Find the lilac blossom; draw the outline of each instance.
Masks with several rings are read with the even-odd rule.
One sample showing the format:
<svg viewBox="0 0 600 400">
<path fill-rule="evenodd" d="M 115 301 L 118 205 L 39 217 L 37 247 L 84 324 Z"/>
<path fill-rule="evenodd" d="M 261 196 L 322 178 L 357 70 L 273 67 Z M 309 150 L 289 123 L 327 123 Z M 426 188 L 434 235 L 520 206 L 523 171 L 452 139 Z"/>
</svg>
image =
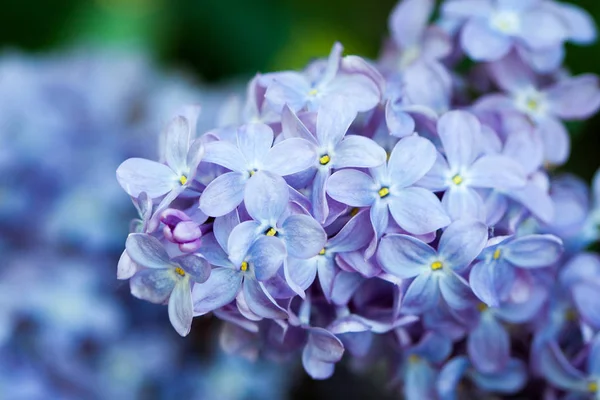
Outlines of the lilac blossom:
<svg viewBox="0 0 600 400">
<path fill-rule="evenodd" d="M 170 258 L 163 246 L 157 239 L 149 235 L 134 233 L 128 237 L 126 245 L 127 253 L 136 264 L 145 268 L 137 272 L 130 280 L 131 292 L 135 297 L 159 304 L 168 302 L 169 319 L 174 328 L 180 335 L 185 336 L 190 332 L 193 315 L 192 308 L 191 285 L 205 282 L 210 276 L 210 267 L 206 260 L 193 254 Z"/>
<path fill-rule="evenodd" d="M 266 170 L 282 176 L 293 174 L 305 170 L 311 166 L 316 158 L 314 148 L 310 142 L 301 138 L 290 138 L 273 145 L 274 135 L 270 127 L 261 123 L 251 123 L 238 129 L 235 143 L 223 140 L 206 143 L 206 153 L 203 161 L 223 166 L 232 171 L 219 176 L 209 184 L 203 192 L 200 201 L 200 208 L 205 214 L 216 217 L 224 215 L 236 208 L 243 200 L 247 181 L 259 170 Z"/>
<path fill-rule="evenodd" d="M 440 295 L 452 309 L 463 309 L 469 306 L 472 293 L 468 283 L 458 273 L 465 268 L 477 257 L 484 247 L 487 239 L 487 227 L 480 222 L 463 220 L 459 220 L 448 226 L 441 237 L 437 251 L 428 245 L 410 236 L 401 234 L 392 234 L 384 236 L 381 240 L 377 254 L 377 258 L 383 269 L 393 275 L 403 279 L 414 278 L 406 290 L 403 301 L 404 312 L 420 314 L 429 310 L 438 305 Z"/>
</svg>

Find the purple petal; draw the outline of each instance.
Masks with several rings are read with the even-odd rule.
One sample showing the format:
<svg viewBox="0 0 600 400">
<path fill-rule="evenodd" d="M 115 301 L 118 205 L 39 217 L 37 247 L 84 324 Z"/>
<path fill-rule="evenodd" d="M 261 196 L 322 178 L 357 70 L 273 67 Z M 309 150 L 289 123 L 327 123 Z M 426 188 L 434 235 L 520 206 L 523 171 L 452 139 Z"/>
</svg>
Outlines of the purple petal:
<svg viewBox="0 0 600 400">
<path fill-rule="evenodd" d="M 415 130 L 415 122 L 411 115 L 406 112 L 402 107 L 395 107 L 391 100 L 386 103 L 385 116 L 387 125 L 391 135 L 397 137 L 404 137 L 413 134 Z"/>
<path fill-rule="evenodd" d="M 433 191 L 443 191 L 447 189 L 449 184 L 448 182 L 448 178 L 450 174 L 450 168 L 444 156 L 437 152 L 437 157 L 430 171 L 420 180 L 416 184 L 419 186 L 424 187 Z"/>
<path fill-rule="evenodd" d="M 511 38 L 493 30 L 483 20 L 475 19 L 470 19 L 463 28 L 460 39 L 462 47 L 469 57 L 477 61 L 490 61 L 499 60 L 510 51 L 512 44 Z"/>
<path fill-rule="evenodd" d="M 600 328 L 600 298 L 597 296 L 600 289 L 599 285 L 582 283 L 573 285 L 571 289 L 572 294 L 575 305 L 583 320 L 596 329 Z"/>
<path fill-rule="evenodd" d="M 586 74 L 579 76 L 565 79 L 560 81 L 547 91 L 547 97 L 552 109 L 553 113 L 562 119 L 585 119 L 595 114 L 600 106 L 600 84 L 597 76 L 592 74 Z"/>
<path fill-rule="evenodd" d="M 524 172 L 530 174 L 538 170 L 543 163 L 543 143 L 541 137 L 535 132 L 524 130 L 519 130 L 510 133 L 507 138 L 504 146 L 503 153 L 504 155 L 517 162 L 522 166 Z"/>
<path fill-rule="evenodd" d="M 431 271 L 426 271 L 417 276 L 409 286 L 404 296 L 402 307 L 405 314 L 421 314 L 437 306 L 439 301 L 440 293 L 438 279 Z"/>
<path fill-rule="evenodd" d="M 438 247 L 438 252 L 440 257 L 447 266 L 454 270 L 459 270 L 464 267 L 469 265 L 481 252 L 487 243 L 488 235 L 488 229 L 483 223 L 471 220 L 459 220 L 454 222 L 445 230 L 440 239 Z"/>
<path fill-rule="evenodd" d="M 151 198 L 158 198 L 168 193 L 176 187 L 181 185 L 179 181 L 180 177 L 172 169 L 165 165 L 154 161 L 138 158 L 130 158 L 122 163 L 117 170 L 117 180 L 126 193 L 133 197 L 138 197 L 143 191 Z"/>
<path fill-rule="evenodd" d="M 316 145 L 317 143 L 315 136 L 310 132 L 306 126 L 298 117 L 289 107 L 286 106 L 283 108 L 281 120 L 282 126 L 282 131 L 281 135 L 285 138 L 301 138 L 306 140 Z"/>
<path fill-rule="evenodd" d="M 513 93 L 536 85 L 535 75 L 531 69 L 531 68 L 526 65 L 516 52 L 511 52 L 510 54 L 498 61 L 488 64 L 488 69 L 491 77 L 498 86 L 506 92 Z"/>
<path fill-rule="evenodd" d="M 205 189 L 200 198 L 200 208 L 206 215 L 217 217 L 225 215 L 235 209 L 243 200 L 247 179 L 246 175 L 236 172 L 229 172 L 218 177 L 209 184 Z"/>
<path fill-rule="evenodd" d="M 587 368 L 588 373 L 592 376 L 600 376 L 600 335 L 596 334 L 596 335 L 590 346 L 588 357 Z"/>
<path fill-rule="evenodd" d="M 362 136 L 354 135 L 348 135 L 335 147 L 335 155 L 333 159 L 334 168 L 358 167 L 359 168 L 371 168 L 376 167 L 385 163 L 387 156 L 385 150 L 373 140 Z"/>
<path fill-rule="evenodd" d="M 275 319 L 283 319 L 287 318 L 287 312 L 277 304 L 273 298 L 268 293 L 261 283 L 250 279 L 245 279 L 243 285 L 244 296 L 251 311 L 255 313 L 255 314 L 264 318 Z"/>
<path fill-rule="evenodd" d="M 569 40 L 577 44 L 585 45 L 593 43 L 597 37 L 597 32 L 594 20 L 585 10 L 573 4 L 558 2 L 554 3 L 545 3 L 546 7 L 551 6 L 555 11 L 569 30 Z"/>
<path fill-rule="evenodd" d="M 326 197 L 326 186 L 329 176 L 329 170 L 322 169 L 318 169 L 313 182 L 311 194 L 311 202 L 313 207 L 312 211 L 313 215 L 318 222 L 324 223 L 329 213 L 329 209 Z"/>
<path fill-rule="evenodd" d="M 346 169 L 334 173 L 327 181 L 327 193 L 335 200 L 353 207 L 363 207 L 370 206 L 375 200 L 377 196 L 377 191 L 379 188 L 371 177 L 363 172 L 351 169 Z"/>
<path fill-rule="evenodd" d="M 332 363 L 340 362 L 344 352 L 344 348 L 342 342 L 334 335 L 328 331 L 322 328 L 311 328 L 308 340 L 307 347 L 311 347 L 311 356 L 321 361 Z"/>
<path fill-rule="evenodd" d="M 240 222 L 239 216 L 237 210 L 234 210 L 220 217 L 215 218 L 213 225 L 213 232 L 215 237 L 222 249 L 226 249 L 228 240 L 230 235 L 233 230 Z"/>
<path fill-rule="evenodd" d="M 510 394 L 514 394 L 521 390 L 527 381 L 527 369 L 524 362 L 515 358 L 511 358 L 505 368 L 496 373 L 488 374 L 484 374 L 474 371 L 471 374 L 471 378 L 479 388 L 486 391 Z"/>
<path fill-rule="evenodd" d="M 483 261 L 475 264 L 470 272 L 469 281 L 471 288 L 477 297 L 489 307 L 498 307 L 502 298 L 502 294 L 507 292 L 511 288 L 515 278 L 515 271 L 512 267 L 503 262 L 487 262 Z"/>
<path fill-rule="evenodd" d="M 506 250 L 504 256 L 508 261 L 517 266 L 524 268 L 533 268 L 550 266 L 558 260 L 563 251 L 562 240 L 552 235 L 530 235 L 518 238 L 506 246 Z"/>
<path fill-rule="evenodd" d="M 289 138 L 278 143 L 269 150 L 263 162 L 265 165 L 264 169 L 266 169 L 281 176 L 285 176 L 297 173 L 306 170 L 315 164 L 317 159 L 316 146 L 307 140 L 300 138 Z"/>
<path fill-rule="evenodd" d="M 541 122 L 538 128 L 544 143 L 544 149 L 545 161 L 557 165 L 561 165 L 568 159 L 570 151 L 570 138 L 566 129 L 562 122 L 554 118 L 547 118 Z"/>
<path fill-rule="evenodd" d="M 365 258 L 370 259 L 376 251 L 379 240 L 384 233 L 388 226 L 389 222 L 389 211 L 388 207 L 385 203 L 380 201 L 376 201 L 372 206 L 370 210 L 370 219 L 374 234 L 368 247 L 365 252 Z"/>
<path fill-rule="evenodd" d="M 315 379 L 322 380 L 330 378 L 334 374 L 335 364 L 327 362 L 322 361 L 312 356 L 312 347 L 306 346 L 303 351 L 302 356 L 302 363 L 304 368 L 308 375 Z"/>
<path fill-rule="evenodd" d="M 333 45 L 328 58 L 325 70 L 321 79 L 321 84 L 330 82 L 337 75 L 339 68 L 341 60 L 341 56 L 343 52 L 343 47 L 340 42 L 335 42 Z"/>
<path fill-rule="evenodd" d="M 475 219 L 481 221 L 485 220 L 485 207 L 483 201 L 479 195 L 474 189 L 467 187 L 450 187 L 442 199 L 442 204 L 447 212 L 447 215 L 454 221 L 462 219 Z"/>
<path fill-rule="evenodd" d="M 483 17 L 487 17 L 493 10 L 491 0 L 453 0 L 442 3 L 442 10 L 445 15 L 457 18 L 469 18 L 474 16 Z"/>
<path fill-rule="evenodd" d="M 273 80 L 269 85 L 265 94 L 265 98 L 273 110 L 279 112 L 287 104 L 292 110 L 296 112 L 303 108 L 306 103 L 311 88 L 310 84 L 304 75 L 292 72 L 277 73 Z"/>
<path fill-rule="evenodd" d="M 365 211 L 363 211 L 352 217 L 336 235 L 328 241 L 327 248 L 332 251 L 337 252 L 349 252 L 357 250 L 367 245 L 372 237 L 369 227 L 370 222 L 369 213 Z"/>
<path fill-rule="evenodd" d="M 422 55 L 424 59 L 431 60 L 440 60 L 450 55 L 453 49 L 453 43 L 449 34 L 439 27 L 435 26 L 429 26 L 425 32 L 422 44 Z"/>
<path fill-rule="evenodd" d="M 203 161 L 213 163 L 234 171 L 242 173 L 247 173 L 248 166 L 244 157 L 236 145 L 227 141 L 214 141 L 205 144 L 205 149 Z"/>
<path fill-rule="evenodd" d="M 400 140 L 395 146 L 391 153 L 388 163 L 388 169 L 390 177 L 393 182 L 393 187 L 403 188 L 413 184 L 424 176 L 433 166 L 437 157 L 437 152 L 434 146 L 429 140 L 416 136 L 411 136 Z"/>
<path fill-rule="evenodd" d="M 209 263 L 215 266 L 224 267 L 232 267 L 232 264 L 228 257 L 227 253 L 225 251 L 217 241 L 213 233 L 208 233 L 207 235 L 203 236 L 200 247 L 197 251 L 204 256 Z"/>
<path fill-rule="evenodd" d="M 436 397 L 435 392 L 435 372 L 428 362 L 420 358 L 414 361 L 410 360 L 409 359 L 405 375 L 405 383 L 403 393 L 406 399 L 433 399 Z"/>
<path fill-rule="evenodd" d="M 257 162 L 264 159 L 272 145 L 274 136 L 271 128 L 267 125 L 260 123 L 251 123 L 239 128 L 237 135 L 237 142 L 239 150 L 241 151 L 247 163 Z"/>
<path fill-rule="evenodd" d="M 470 359 L 477 370 L 483 373 L 493 373 L 502 371 L 506 366 L 509 360 L 510 354 L 510 341 L 507 333 L 504 327 L 500 325 L 490 312 L 483 312 L 479 323 L 475 329 L 469 335 L 467 341 L 467 349 Z"/>
<path fill-rule="evenodd" d="M 279 219 L 286 209 L 289 201 L 289 193 L 288 186 L 284 179 L 277 175 L 267 171 L 257 171 L 248 181 L 246 185 L 244 200 L 248 214 L 254 219 L 263 223 L 269 223 L 273 224 Z"/>
<path fill-rule="evenodd" d="M 186 336 L 190 333 L 193 316 L 193 306 L 191 293 L 189 284 L 185 280 L 176 284 L 168 303 L 168 312 L 170 321 L 175 330 L 182 336 Z"/>
<path fill-rule="evenodd" d="M 450 360 L 442 367 L 437 380 L 437 392 L 440 400 L 455 400 L 458 389 L 458 385 L 463 378 L 467 370 L 471 366 L 467 358 L 463 356 L 459 356 Z"/>
<path fill-rule="evenodd" d="M 166 128 L 165 137 L 166 135 L 165 146 L 165 159 L 168 165 L 175 171 L 181 173 L 186 170 L 187 163 L 186 162 L 190 141 L 190 126 L 187 119 L 181 116 L 178 116 L 169 122 Z"/>
<path fill-rule="evenodd" d="M 420 274 L 428 271 L 430 264 L 437 259 L 437 255 L 434 249 L 417 239 L 407 235 L 394 234 L 384 236 L 381 240 L 377 253 L 377 260 L 385 271 L 395 276 L 402 278 L 411 278 Z"/>
<path fill-rule="evenodd" d="M 217 309 L 233 301 L 239 292 L 242 281 L 242 276 L 239 271 L 227 268 L 215 268 L 206 282 L 194 285 L 192 292 L 194 315 L 199 316 Z"/>
<path fill-rule="evenodd" d="M 473 299 L 474 299 L 472 291 L 467 282 L 461 277 L 452 271 L 444 271 L 443 275 L 440 276 L 439 281 L 439 286 L 442 296 L 448 305 L 454 310 L 461 310 L 470 307 L 473 303 Z"/>
<path fill-rule="evenodd" d="M 193 280 L 197 283 L 202 283 L 206 281 L 209 277 L 211 272 L 211 267 L 206 259 L 200 257 L 194 254 L 188 254 L 180 256 L 174 258 L 173 261 L 177 263 L 184 269 L 186 273 L 190 275 Z"/>
<path fill-rule="evenodd" d="M 568 38 L 568 32 L 563 22 L 558 17 L 551 13 L 541 9 L 536 9 L 523 14 L 522 17 L 521 31 L 519 35 L 521 39 L 525 42 L 528 47 L 534 50 L 540 49 L 544 49 L 562 44 Z"/>
<path fill-rule="evenodd" d="M 232 263 L 237 266 L 240 266 L 245 259 L 250 248 L 255 241 L 262 233 L 262 224 L 253 220 L 249 220 L 241 223 L 234 228 L 229 236 L 226 249 Z"/>
<path fill-rule="evenodd" d="M 585 378 L 582 373 L 574 368 L 568 361 L 562 352 L 554 342 L 548 342 L 543 345 L 536 355 L 538 360 L 539 365 L 544 376 L 549 382 L 561 389 L 583 392 L 587 391 L 587 383 Z"/>
<path fill-rule="evenodd" d="M 204 144 L 202 138 L 198 138 L 191 143 L 186 159 L 187 170 L 189 174 L 188 181 L 196 177 L 198 167 L 200 163 L 203 159 L 205 153 L 205 149 Z"/>
<path fill-rule="evenodd" d="M 431 192 L 426 189 L 415 187 L 409 187 L 394 193 L 389 202 L 389 207 L 391 215 L 401 228 L 410 233 L 420 235 L 435 231 L 450 224 L 450 219 L 444 210 L 438 198 Z"/>
<path fill-rule="evenodd" d="M 342 271 L 335 275 L 334 278 L 331 293 L 331 301 L 335 304 L 341 306 L 346 306 L 360 285 L 364 282 L 364 278 L 358 274 Z"/>
<path fill-rule="evenodd" d="M 408 48 L 419 44 L 423 36 L 425 28 L 427 27 L 429 19 L 433 11 L 435 4 L 434 0 L 404 0 L 396 5 L 389 18 L 389 28 L 394 40 L 399 47 Z"/>
<path fill-rule="evenodd" d="M 283 223 L 281 227 L 282 228 L 281 239 L 285 241 L 288 253 L 293 257 L 305 259 L 315 256 L 324 248 L 327 240 L 327 236 L 320 224 L 311 217 L 306 215 L 296 214 L 287 218 Z"/>
<path fill-rule="evenodd" d="M 554 204 L 546 188 L 541 187 L 536 181 L 530 181 L 525 187 L 518 189 L 514 189 L 509 192 L 508 196 L 520 203 L 530 211 L 535 217 L 540 219 L 544 223 L 549 224 L 554 220 L 555 212 Z"/>
<path fill-rule="evenodd" d="M 324 295 L 327 300 L 331 301 L 332 294 L 334 281 L 339 270 L 334 264 L 333 260 L 328 257 L 319 257 L 317 260 L 317 267 L 319 282 Z"/>
<path fill-rule="evenodd" d="M 254 266 L 254 272 L 257 280 L 264 281 L 270 278 L 276 274 L 283 262 L 287 256 L 285 245 L 283 243 L 279 238 L 267 236 L 260 236 L 253 244 L 248 251 L 248 259 Z"/>
<path fill-rule="evenodd" d="M 137 272 L 130 280 L 130 285 L 131 293 L 134 297 L 158 304 L 164 303 L 170 296 L 176 283 L 176 279 L 171 269 L 146 269 Z"/>
<path fill-rule="evenodd" d="M 153 268 L 160 269 L 169 267 L 172 264 L 166 251 L 160 241 L 154 237 L 147 234 L 137 233 L 133 233 L 128 236 L 126 243 L 126 249 L 127 253 L 132 260 L 139 265 L 148 268 Z"/>
<path fill-rule="evenodd" d="M 126 250 L 124 250 L 118 262 L 117 271 L 117 279 L 121 280 L 125 280 L 130 278 L 138 271 L 138 267 L 129 256 Z"/>
<path fill-rule="evenodd" d="M 437 62 L 429 62 L 422 60 L 414 63 L 403 72 L 403 81 L 406 98 L 414 105 L 420 105 L 439 113 L 446 111 L 450 106 L 449 101 L 452 89 L 452 80 L 448 71 L 443 65 Z"/>
<path fill-rule="evenodd" d="M 333 147 L 339 143 L 356 117 L 356 111 L 350 107 L 347 107 L 345 103 L 337 101 L 332 101 L 321 104 L 317 116 L 317 139 L 322 146 L 331 146 Z"/>
<path fill-rule="evenodd" d="M 438 129 L 438 134 L 441 140 L 448 163 L 453 168 L 465 167 L 470 165 L 476 156 L 474 146 L 478 138 L 481 134 L 481 126 L 478 120 L 472 115 L 463 111 L 450 111 L 442 116 L 439 120 L 437 125 Z"/>
<path fill-rule="evenodd" d="M 302 290 L 306 290 L 314 281 L 316 277 L 318 260 L 314 257 L 306 260 L 294 258 L 289 258 L 284 264 L 284 268 L 287 270 L 285 276 L 287 281 L 292 280 L 294 284 Z"/>
<path fill-rule="evenodd" d="M 488 155 L 480 158 L 473 163 L 469 171 L 468 181 L 470 186 L 482 188 L 493 188 L 504 189 L 517 188 L 525 186 L 526 180 L 524 172 L 520 165 L 511 159 L 503 156 L 495 155 Z"/>
<path fill-rule="evenodd" d="M 536 72 L 548 74 L 558 69 L 563 61 L 565 56 L 565 49 L 563 45 L 558 45 L 547 48 L 535 50 L 530 50 L 525 46 L 517 46 L 517 49 L 520 55 Z"/>
<path fill-rule="evenodd" d="M 338 75 L 326 88 L 327 95 L 322 99 L 322 103 L 331 102 L 341 102 L 350 109 L 360 112 L 368 111 L 374 108 L 381 101 L 381 92 L 376 82 L 373 81 L 370 76 L 363 75 L 361 71 L 360 73 Z"/>
</svg>

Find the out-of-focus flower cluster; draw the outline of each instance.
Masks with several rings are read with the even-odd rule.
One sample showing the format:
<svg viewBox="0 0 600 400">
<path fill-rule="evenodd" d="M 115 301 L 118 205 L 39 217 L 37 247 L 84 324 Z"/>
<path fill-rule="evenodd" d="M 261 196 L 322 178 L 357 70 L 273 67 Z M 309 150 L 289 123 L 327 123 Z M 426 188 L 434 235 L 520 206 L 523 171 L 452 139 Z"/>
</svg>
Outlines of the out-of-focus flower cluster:
<svg viewBox="0 0 600 400">
<path fill-rule="evenodd" d="M 185 343 L 166 326 L 164 312 L 128 296 L 126 288 L 116 280 L 112 268 L 122 249 L 121 239 L 127 232 L 126 222 L 132 217 L 131 204 L 114 179 L 114 170 L 122 159 L 137 153 L 150 157 L 156 153 L 157 130 L 182 103 L 201 101 L 209 111 L 199 124 L 213 124 L 209 106 L 220 104 L 224 96 L 220 91 L 201 89 L 183 76 L 157 71 L 145 57 L 117 52 L 77 52 L 47 56 L 29 56 L 13 53 L 0 55 L 0 232 L 3 265 L 0 269 L 0 399 L 51 399 L 216 398 L 239 400 L 248 395 L 258 398 L 280 399 L 288 381 L 274 365 L 263 363 L 251 367 L 243 360 L 229 358 L 206 347 L 212 340 L 210 334 L 203 338 L 204 345 Z M 234 383 L 226 381 L 233 375 L 238 377 Z"/>
</svg>

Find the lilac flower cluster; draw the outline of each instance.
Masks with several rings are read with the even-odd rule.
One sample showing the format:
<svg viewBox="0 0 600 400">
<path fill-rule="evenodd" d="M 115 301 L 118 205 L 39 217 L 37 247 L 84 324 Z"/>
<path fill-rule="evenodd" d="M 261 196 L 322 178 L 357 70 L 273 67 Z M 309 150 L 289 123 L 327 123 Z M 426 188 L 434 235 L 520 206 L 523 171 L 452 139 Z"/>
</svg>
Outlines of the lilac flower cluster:
<svg viewBox="0 0 600 400">
<path fill-rule="evenodd" d="M 596 39 L 596 30 L 589 16 L 577 7 L 549 0 L 449 0 L 442 3 L 440 19 L 430 26 L 434 0 L 401 0 L 388 20 L 391 35 L 380 60 L 374 64 L 356 56 L 342 56 L 342 46 L 336 42 L 327 60 L 314 61 L 302 72 L 288 71 L 257 75 L 248 85 L 244 106 L 228 101 L 215 128 L 198 134 L 196 125 L 199 109 L 191 107 L 166 124 L 160 160 L 129 158 L 117 170 L 118 181 L 137 206 L 141 218 L 129 236 L 118 266 L 118 279 L 130 279 L 131 293 L 138 298 L 167 306 L 171 324 L 182 337 L 190 333 L 194 317 L 211 313 L 225 321 L 220 345 L 242 355 L 282 358 L 300 354 L 305 371 L 316 380 L 329 378 L 346 353 L 357 370 L 385 363 L 391 382 L 398 384 L 407 399 L 455 399 L 463 389 L 478 398 L 488 393 L 511 394 L 530 389 L 554 398 L 565 391 L 598 395 L 600 388 L 600 257 L 585 250 L 600 237 L 600 173 L 596 178 L 592 197 L 582 181 L 553 172 L 570 156 L 569 137 L 563 121 L 587 119 L 600 108 L 600 88 L 596 75 L 571 76 L 560 68 L 565 42 L 585 43 Z M 465 57 L 479 63 L 464 75 L 458 66 Z M 576 369 L 587 362 L 586 373 Z"/>
</svg>

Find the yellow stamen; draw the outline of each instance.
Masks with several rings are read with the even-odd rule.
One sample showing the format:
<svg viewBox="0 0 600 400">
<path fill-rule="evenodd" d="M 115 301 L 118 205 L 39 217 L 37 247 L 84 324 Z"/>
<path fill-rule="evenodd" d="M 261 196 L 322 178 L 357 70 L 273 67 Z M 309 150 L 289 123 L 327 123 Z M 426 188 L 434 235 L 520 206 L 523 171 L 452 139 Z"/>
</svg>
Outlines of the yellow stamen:
<svg viewBox="0 0 600 400">
<path fill-rule="evenodd" d="M 309 97 L 310 96 L 316 96 L 318 94 L 318 90 L 314 88 L 312 89 L 308 92 Z"/>
<path fill-rule="evenodd" d="M 458 174 L 457 174 L 452 177 L 452 181 L 455 185 L 459 185 L 463 183 L 463 177 Z"/>
<path fill-rule="evenodd" d="M 324 247 L 318 254 L 321 255 L 325 255 L 326 250 L 325 249 Z"/>
<path fill-rule="evenodd" d="M 391 154 L 391 152 L 386 152 L 386 161 L 389 161 Z"/>
<path fill-rule="evenodd" d="M 277 231 L 273 228 L 272 227 L 268 229 L 265 233 L 266 236 L 275 236 L 277 233 Z"/>
<path fill-rule="evenodd" d="M 565 319 L 572 322 L 577 320 L 578 317 L 577 312 L 573 309 L 568 309 L 565 313 Z"/>
<path fill-rule="evenodd" d="M 319 158 L 319 161 L 321 165 L 327 165 L 330 161 L 331 160 L 329 155 L 325 154 Z"/>
<path fill-rule="evenodd" d="M 248 262 L 246 261 L 244 261 L 241 263 L 240 270 L 244 272 L 247 271 L 248 267 Z"/>
<path fill-rule="evenodd" d="M 186 176 L 184 175 L 182 175 L 179 180 L 179 181 L 181 185 L 185 185 L 186 184 L 188 180 Z"/>
<path fill-rule="evenodd" d="M 180 267 L 176 267 L 175 270 L 175 272 L 181 276 L 185 276 L 185 271 Z"/>
<path fill-rule="evenodd" d="M 435 271 L 441 269 L 443 267 L 443 263 L 440 261 L 436 261 L 431 264 L 431 269 Z"/>
<path fill-rule="evenodd" d="M 487 305 L 483 303 L 479 303 L 477 306 L 478 310 L 481 312 L 483 312 L 487 310 L 488 309 Z"/>
<path fill-rule="evenodd" d="M 498 260 L 500 258 L 501 254 L 501 250 L 498 248 L 494 251 L 493 255 L 493 259 L 496 260 Z"/>
<path fill-rule="evenodd" d="M 588 391 L 594 393 L 596 393 L 598 391 L 599 387 L 597 382 L 590 382 L 588 385 Z"/>
<path fill-rule="evenodd" d="M 539 107 L 539 104 L 537 100 L 535 99 L 529 98 L 526 103 L 528 108 L 532 111 L 537 111 Z"/>
<path fill-rule="evenodd" d="M 378 192 L 380 198 L 383 198 L 389 195 L 390 192 L 388 187 L 382 187 Z"/>
<path fill-rule="evenodd" d="M 356 208 L 352 208 L 350 212 L 350 215 L 353 217 L 357 215 L 359 211 L 359 208 L 355 207 Z"/>
<path fill-rule="evenodd" d="M 411 354 L 413 355 L 410 355 L 408 359 L 410 361 L 408 362 L 414 363 L 419 361 L 419 356 L 415 354 Z"/>
<path fill-rule="evenodd" d="M 257 171 L 256 169 L 255 169 L 250 170 L 248 171 L 251 178 Z"/>
</svg>

